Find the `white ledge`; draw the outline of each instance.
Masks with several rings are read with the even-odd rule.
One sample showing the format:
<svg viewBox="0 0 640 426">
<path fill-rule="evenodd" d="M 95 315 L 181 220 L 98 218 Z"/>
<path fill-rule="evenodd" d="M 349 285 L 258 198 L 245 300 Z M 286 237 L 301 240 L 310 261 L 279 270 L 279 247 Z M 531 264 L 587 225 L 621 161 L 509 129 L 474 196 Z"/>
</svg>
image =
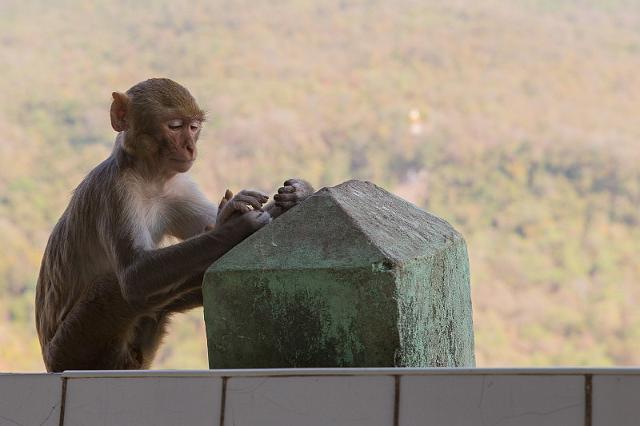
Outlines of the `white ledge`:
<svg viewBox="0 0 640 426">
<path fill-rule="evenodd" d="M 69 370 L 59 374 L 66 378 L 87 378 L 126 377 L 263 377 L 286 376 L 378 376 L 399 375 L 405 376 L 448 375 L 462 376 L 475 375 L 614 375 L 640 375 L 640 368 L 615 368 L 597 367 L 593 368 L 573 367 L 558 367 L 556 368 L 329 368 L 307 369 L 256 369 L 194 370 Z"/>
</svg>

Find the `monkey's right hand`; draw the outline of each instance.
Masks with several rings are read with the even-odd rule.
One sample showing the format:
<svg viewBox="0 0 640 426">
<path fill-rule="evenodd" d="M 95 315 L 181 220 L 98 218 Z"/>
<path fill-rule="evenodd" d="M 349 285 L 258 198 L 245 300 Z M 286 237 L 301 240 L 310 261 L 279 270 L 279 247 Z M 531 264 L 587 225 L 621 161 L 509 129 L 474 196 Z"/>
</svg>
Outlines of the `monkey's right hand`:
<svg viewBox="0 0 640 426">
<path fill-rule="evenodd" d="M 206 232 L 203 237 L 210 241 L 209 260 L 212 262 L 222 256 L 231 249 L 240 243 L 259 229 L 271 221 L 271 215 L 267 212 L 260 210 L 252 210 L 245 213 L 237 213 L 232 216 L 222 224 L 216 224 L 215 227 Z"/>
<path fill-rule="evenodd" d="M 227 248 L 227 250 L 239 243 L 272 220 L 271 215 L 267 212 L 260 210 L 252 210 L 245 213 L 239 213 L 235 214 L 221 225 L 217 225 L 212 231 L 213 235 L 217 235 Z"/>
<path fill-rule="evenodd" d="M 249 213 L 254 212 L 261 212 L 262 205 L 270 198 L 267 195 L 257 191 L 243 190 L 234 196 L 234 195 L 231 191 L 227 189 L 219 204 L 216 223 L 219 227 L 224 224 L 232 218 L 239 216 L 244 216 Z M 252 215 L 249 217 L 253 218 L 256 215 Z"/>
</svg>

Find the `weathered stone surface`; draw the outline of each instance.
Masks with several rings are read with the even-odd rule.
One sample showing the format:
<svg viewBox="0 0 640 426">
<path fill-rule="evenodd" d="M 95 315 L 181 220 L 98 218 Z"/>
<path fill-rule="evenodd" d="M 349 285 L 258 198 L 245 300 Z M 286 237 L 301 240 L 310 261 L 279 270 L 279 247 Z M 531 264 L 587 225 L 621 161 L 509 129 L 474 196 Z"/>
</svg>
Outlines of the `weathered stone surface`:
<svg viewBox="0 0 640 426">
<path fill-rule="evenodd" d="M 248 238 L 212 265 L 205 275 L 203 286 L 210 368 L 226 368 L 445 366 L 475 366 L 468 260 L 464 238 L 446 222 L 368 182 L 349 181 L 335 187 L 322 189 L 300 205 Z"/>
</svg>

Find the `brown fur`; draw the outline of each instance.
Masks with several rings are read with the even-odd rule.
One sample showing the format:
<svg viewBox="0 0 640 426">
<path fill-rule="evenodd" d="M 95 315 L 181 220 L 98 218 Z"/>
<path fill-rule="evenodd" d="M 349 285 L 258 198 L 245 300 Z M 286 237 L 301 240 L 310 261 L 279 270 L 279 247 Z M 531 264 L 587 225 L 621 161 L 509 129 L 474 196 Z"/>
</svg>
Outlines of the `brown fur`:
<svg viewBox="0 0 640 426">
<path fill-rule="evenodd" d="M 61 371 L 67 369 L 133 369 L 149 367 L 160 342 L 170 315 L 202 304 L 201 283 L 203 272 L 213 261 L 270 220 L 270 213 L 254 208 L 266 201 L 266 196 L 250 191 L 223 198 L 224 218 L 217 219 L 217 208 L 206 199 L 186 173 L 196 156 L 195 148 L 204 114 L 188 91 L 173 81 L 165 79 L 151 79 L 134 86 L 125 94 L 115 92 L 111 111 L 112 126 L 119 132 L 112 155 L 89 173 L 76 189 L 68 206 L 52 232 L 43 257 L 36 292 L 36 324 L 47 371 Z M 308 195 L 308 192 L 286 189 L 287 196 L 267 209 L 275 216 Z M 170 247 L 160 248 L 160 243 L 166 235 L 185 240 Z M 167 125 L 168 120 L 179 120 L 184 126 L 174 129 Z"/>
</svg>

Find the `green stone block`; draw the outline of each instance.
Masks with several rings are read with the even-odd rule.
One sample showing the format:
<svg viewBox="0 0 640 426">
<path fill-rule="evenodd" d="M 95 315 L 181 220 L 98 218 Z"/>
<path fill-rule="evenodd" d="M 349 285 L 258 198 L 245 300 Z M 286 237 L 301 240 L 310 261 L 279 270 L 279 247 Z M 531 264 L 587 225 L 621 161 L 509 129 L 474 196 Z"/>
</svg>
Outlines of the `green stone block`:
<svg viewBox="0 0 640 426">
<path fill-rule="evenodd" d="M 468 257 L 464 238 L 445 221 L 424 211 L 369 182 L 349 181 L 337 186 L 322 189 L 302 203 L 245 240 L 212 265 L 205 275 L 203 291 L 210 368 L 391 367 L 471 367 L 475 365 Z"/>
</svg>

